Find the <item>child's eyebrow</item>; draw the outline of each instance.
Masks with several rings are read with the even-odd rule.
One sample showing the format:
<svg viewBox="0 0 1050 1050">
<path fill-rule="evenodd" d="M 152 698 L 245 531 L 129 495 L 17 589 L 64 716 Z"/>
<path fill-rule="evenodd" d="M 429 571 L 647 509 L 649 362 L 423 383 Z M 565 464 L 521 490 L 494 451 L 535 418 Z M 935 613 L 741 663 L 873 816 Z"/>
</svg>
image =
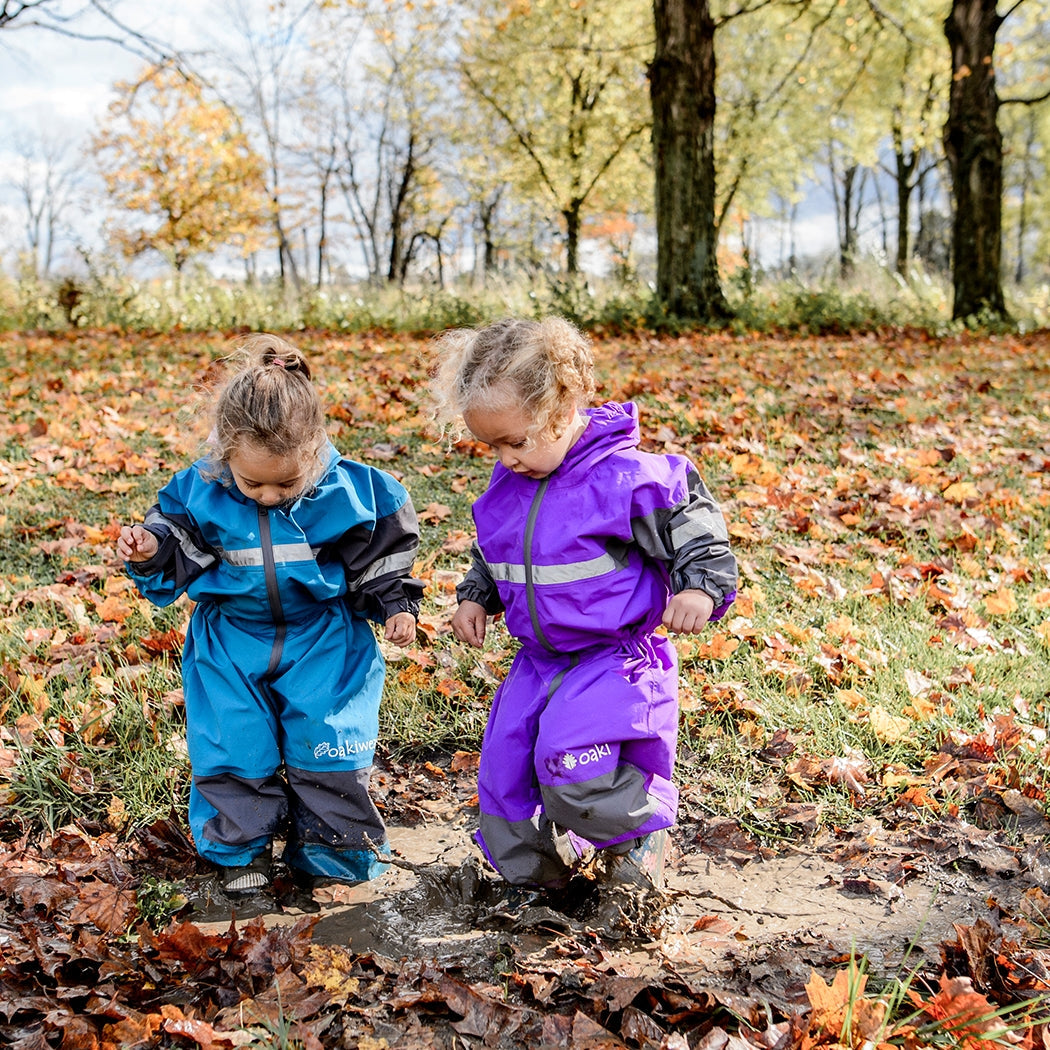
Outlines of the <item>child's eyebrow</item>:
<svg viewBox="0 0 1050 1050">
<path fill-rule="evenodd" d="M 279 486 L 288 486 L 300 480 L 302 476 L 301 473 L 284 479 L 279 480 L 269 483 Z M 241 478 L 246 484 L 253 485 L 260 485 L 262 483 L 243 474 L 242 473 Z"/>
<path fill-rule="evenodd" d="M 491 440 L 481 442 L 490 445 L 502 444 L 516 444 L 527 440 L 526 435 L 522 434 L 507 434 L 501 433 L 493 436 Z"/>
</svg>

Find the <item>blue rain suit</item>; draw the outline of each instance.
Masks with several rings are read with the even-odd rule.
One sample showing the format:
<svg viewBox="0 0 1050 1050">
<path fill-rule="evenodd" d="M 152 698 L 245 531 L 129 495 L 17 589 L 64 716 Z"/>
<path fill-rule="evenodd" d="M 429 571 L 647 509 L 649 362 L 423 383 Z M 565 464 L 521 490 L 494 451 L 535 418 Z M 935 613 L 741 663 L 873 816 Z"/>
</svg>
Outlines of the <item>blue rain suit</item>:
<svg viewBox="0 0 1050 1050">
<path fill-rule="evenodd" d="M 672 593 L 690 588 L 705 591 L 715 603 L 712 620 L 723 616 L 736 596 L 737 570 L 721 511 L 692 464 L 682 456 L 642 453 L 635 405 L 611 403 L 587 411 L 588 425 L 558 468 L 546 478 L 534 480 L 496 465 L 488 488 L 472 507 L 478 537 L 471 569 L 457 589 L 457 598 L 479 603 L 490 613 L 505 612 L 507 628 L 522 644 L 494 699 L 483 741 L 479 773 L 480 828 L 475 836 L 490 862 L 511 884 L 560 885 L 589 846 L 611 850 L 674 823 L 679 792 L 673 782 L 678 720 L 677 657 L 671 640 L 656 631 Z"/>
<path fill-rule="evenodd" d="M 384 870 L 369 845 L 386 846 L 386 828 L 367 790 L 378 733 L 378 711 L 386 667 L 369 620 L 382 622 L 399 611 L 417 615 L 423 585 L 410 576 L 419 539 L 416 516 L 406 490 L 388 473 L 343 458 L 329 445 L 326 470 L 311 490 L 290 504 L 267 508 L 242 495 L 230 479 L 209 478 L 203 460 L 178 473 L 160 492 L 144 523 L 161 545 L 152 560 L 126 565 L 142 594 L 159 606 L 168 605 L 184 593 L 196 602 L 187 631 L 182 668 L 192 780 L 189 810 L 190 828 L 201 856 L 222 866 L 242 866 L 270 849 L 273 838 L 287 826 L 286 862 L 305 873 L 351 881 L 373 878 Z"/>
</svg>

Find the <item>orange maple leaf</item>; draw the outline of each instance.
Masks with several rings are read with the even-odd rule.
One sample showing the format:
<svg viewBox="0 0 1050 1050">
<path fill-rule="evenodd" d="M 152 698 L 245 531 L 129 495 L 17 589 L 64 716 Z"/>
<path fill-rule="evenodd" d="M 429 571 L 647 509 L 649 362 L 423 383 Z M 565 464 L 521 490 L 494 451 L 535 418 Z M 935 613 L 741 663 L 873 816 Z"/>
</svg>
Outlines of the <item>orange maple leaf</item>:
<svg viewBox="0 0 1050 1050">
<path fill-rule="evenodd" d="M 867 975 L 859 972 L 856 965 L 852 964 L 847 969 L 836 972 L 831 984 L 827 984 L 814 970 L 806 987 L 806 992 L 811 1004 L 809 1044 L 856 1045 L 862 1042 L 869 1042 L 881 1034 L 887 1010 L 886 1003 L 864 998 L 863 994 L 867 981 Z"/>
<path fill-rule="evenodd" d="M 718 632 L 709 641 L 697 647 L 695 655 L 699 659 L 708 659 L 718 661 L 726 659 L 734 653 L 740 644 L 737 639 L 728 637 L 725 633 Z"/>
<path fill-rule="evenodd" d="M 115 595 L 110 595 L 97 604 L 96 610 L 100 618 L 105 622 L 123 623 L 132 612 L 132 608 Z"/>
<path fill-rule="evenodd" d="M 939 981 L 940 989 L 930 1000 L 925 1001 L 914 991 L 909 991 L 909 997 L 931 1019 L 942 1023 L 943 1031 L 952 1035 L 957 1041 L 956 1045 L 962 1048 L 975 1048 L 988 1044 L 988 1033 L 995 1032 L 997 1042 L 1006 1039 L 1017 1043 L 1021 1039 L 1009 1032 L 1004 1032 L 1004 1021 L 998 1014 L 995 1006 L 982 994 L 974 991 L 970 977 L 950 977 L 942 974 Z"/>
</svg>

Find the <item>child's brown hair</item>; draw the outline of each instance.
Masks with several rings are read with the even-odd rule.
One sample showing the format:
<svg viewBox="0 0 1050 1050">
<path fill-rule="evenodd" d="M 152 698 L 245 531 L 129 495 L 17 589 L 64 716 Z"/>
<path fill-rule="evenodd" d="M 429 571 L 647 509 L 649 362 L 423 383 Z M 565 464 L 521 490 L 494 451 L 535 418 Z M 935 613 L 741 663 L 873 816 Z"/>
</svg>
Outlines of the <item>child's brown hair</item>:
<svg viewBox="0 0 1050 1050">
<path fill-rule="evenodd" d="M 312 482 L 323 469 L 322 451 L 327 442 L 325 415 L 319 396 L 312 382 L 310 367 L 301 351 L 279 337 L 269 334 L 259 334 L 248 339 L 237 350 L 242 364 L 219 389 L 212 408 L 212 430 L 208 442 L 212 467 L 217 476 L 225 475 L 229 456 L 246 443 L 277 457 L 296 457 Z"/>
</svg>

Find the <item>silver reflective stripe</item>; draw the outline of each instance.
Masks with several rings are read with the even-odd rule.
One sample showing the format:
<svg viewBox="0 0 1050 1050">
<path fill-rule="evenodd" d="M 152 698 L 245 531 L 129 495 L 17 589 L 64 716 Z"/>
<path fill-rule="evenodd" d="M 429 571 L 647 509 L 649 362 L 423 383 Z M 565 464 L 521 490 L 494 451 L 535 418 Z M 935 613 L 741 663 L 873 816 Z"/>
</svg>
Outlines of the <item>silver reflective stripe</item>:
<svg viewBox="0 0 1050 1050">
<path fill-rule="evenodd" d="M 180 548 L 188 559 L 201 567 L 206 568 L 214 563 L 215 559 L 214 555 L 201 550 L 194 541 L 190 533 L 161 514 L 152 507 L 144 519 L 144 526 L 158 525 L 171 532 L 175 536 Z"/>
<path fill-rule="evenodd" d="M 316 557 L 319 549 L 304 543 L 276 544 L 272 547 L 274 564 L 308 561 Z M 263 553 L 261 547 L 236 550 L 223 550 L 222 555 L 223 560 L 234 566 L 262 566 L 264 562 Z"/>
<path fill-rule="evenodd" d="M 415 560 L 414 551 L 410 550 L 391 554 L 373 563 L 359 576 L 350 583 L 351 588 L 357 588 L 363 583 L 392 572 L 403 573 L 412 569 Z"/>
<path fill-rule="evenodd" d="M 571 583 L 595 578 L 623 567 L 623 563 L 607 553 L 590 560 L 559 565 L 531 565 L 532 581 L 538 585 Z M 493 579 L 523 585 L 526 581 L 526 568 L 524 564 L 506 563 L 487 564 Z"/>
<path fill-rule="evenodd" d="M 690 541 L 698 538 L 709 537 L 724 541 L 728 539 L 727 529 L 721 513 L 704 508 L 692 508 L 686 520 L 671 531 L 671 539 L 673 550 L 680 550 Z"/>
</svg>

